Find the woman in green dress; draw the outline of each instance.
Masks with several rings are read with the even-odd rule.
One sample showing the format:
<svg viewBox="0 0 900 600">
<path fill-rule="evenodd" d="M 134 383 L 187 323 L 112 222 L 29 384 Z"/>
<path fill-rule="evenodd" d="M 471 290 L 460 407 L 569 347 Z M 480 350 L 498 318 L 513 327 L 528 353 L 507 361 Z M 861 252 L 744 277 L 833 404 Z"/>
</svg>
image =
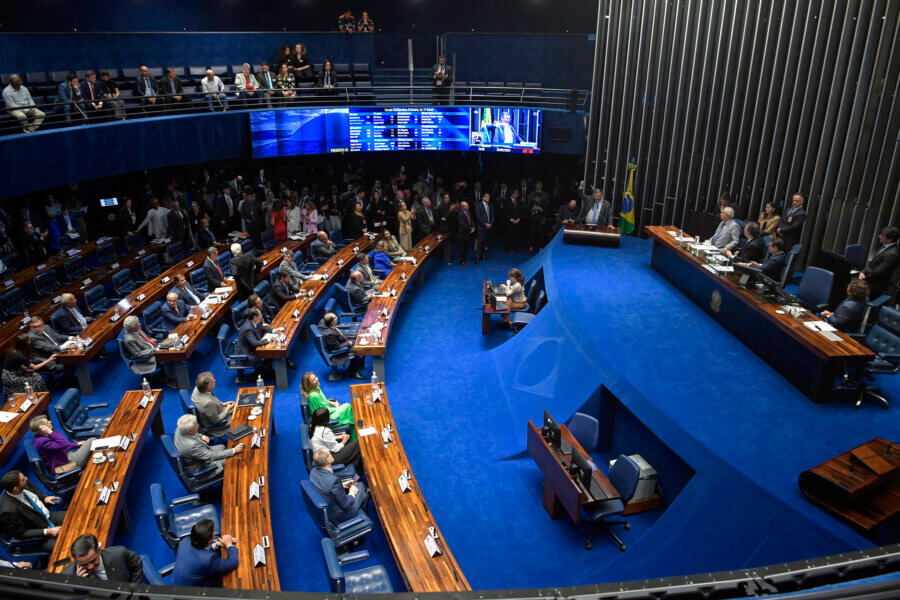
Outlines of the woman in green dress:
<svg viewBox="0 0 900 600">
<path fill-rule="evenodd" d="M 387 250 L 386 252 L 392 261 L 396 261 L 397 258 L 405 256 L 406 252 L 395 237 L 391 233 L 389 229 L 385 229 L 382 234 L 382 239 L 387 243 Z"/>
<path fill-rule="evenodd" d="M 349 425 L 351 440 L 356 440 L 356 433 L 354 425 L 354 419 L 351 405 L 347 403 L 341 404 L 335 401 L 329 401 L 321 389 L 319 380 L 314 372 L 307 372 L 302 376 L 301 383 L 301 392 L 304 397 L 308 399 L 310 414 L 314 413 L 319 408 L 326 408 L 329 412 L 331 420 L 337 420 L 338 425 Z"/>
</svg>

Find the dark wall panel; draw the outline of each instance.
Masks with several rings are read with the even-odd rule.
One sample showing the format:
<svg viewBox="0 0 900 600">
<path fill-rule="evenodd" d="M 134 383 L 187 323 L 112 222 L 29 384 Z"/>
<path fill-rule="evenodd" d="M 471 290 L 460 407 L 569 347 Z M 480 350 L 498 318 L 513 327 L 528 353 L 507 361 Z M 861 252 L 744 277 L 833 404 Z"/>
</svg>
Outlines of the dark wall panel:
<svg viewBox="0 0 900 600">
<path fill-rule="evenodd" d="M 809 218 L 802 241 L 812 260 L 821 249 L 842 253 L 846 244 L 861 243 L 872 249 L 878 229 L 900 219 L 900 3 L 887 0 L 850 0 L 836 3 L 824 0 L 677 0 L 602 0 L 598 25 L 598 56 L 585 173 L 619 203 L 625 182 L 625 166 L 633 156 L 638 162 L 635 191 L 637 224 L 684 224 L 690 210 L 712 211 L 721 190 L 730 192 L 736 200 L 740 217 L 756 218 L 767 200 L 784 205 L 795 190 L 806 195 Z"/>
</svg>

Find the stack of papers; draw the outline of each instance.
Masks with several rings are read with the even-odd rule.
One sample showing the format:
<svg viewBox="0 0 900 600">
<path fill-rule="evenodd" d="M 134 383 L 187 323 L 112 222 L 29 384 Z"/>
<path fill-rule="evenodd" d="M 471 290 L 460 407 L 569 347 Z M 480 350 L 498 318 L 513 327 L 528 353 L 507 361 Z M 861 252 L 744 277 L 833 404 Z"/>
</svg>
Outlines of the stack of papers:
<svg viewBox="0 0 900 600">
<path fill-rule="evenodd" d="M 824 332 L 833 332 L 837 329 L 825 321 L 810 321 L 808 322 L 803 322 L 804 326 L 813 331 Z"/>
<path fill-rule="evenodd" d="M 15 413 L 4 411 L 0 411 L 0 423 L 5 423 L 9 422 L 19 415 Z"/>
<path fill-rule="evenodd" d="M 103 438 L 94 440 L 91 444 L 91 451 L 102 450 L 119 446 L 121 442 L 121 436 L 112 436 L 114 437 Z"/>
</svg>

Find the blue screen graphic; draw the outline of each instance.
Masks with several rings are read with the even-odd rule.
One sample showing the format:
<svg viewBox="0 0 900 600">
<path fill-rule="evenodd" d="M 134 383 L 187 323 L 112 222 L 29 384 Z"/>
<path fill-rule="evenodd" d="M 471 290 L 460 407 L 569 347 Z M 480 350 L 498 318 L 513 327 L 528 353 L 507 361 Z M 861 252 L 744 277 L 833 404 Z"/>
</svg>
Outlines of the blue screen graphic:
<svg viewBox="0 0 900 600">
<path fill-rule="evenodd" d="M 251 135 L 254 158 L 328 153 L 403 150 L 476 150 L 533 153 L 539 152 L 541 110 L 507 109 L 495 107 L 349 107 L 342 108 L 259 111 L 250 114 Z"/>
</svg>

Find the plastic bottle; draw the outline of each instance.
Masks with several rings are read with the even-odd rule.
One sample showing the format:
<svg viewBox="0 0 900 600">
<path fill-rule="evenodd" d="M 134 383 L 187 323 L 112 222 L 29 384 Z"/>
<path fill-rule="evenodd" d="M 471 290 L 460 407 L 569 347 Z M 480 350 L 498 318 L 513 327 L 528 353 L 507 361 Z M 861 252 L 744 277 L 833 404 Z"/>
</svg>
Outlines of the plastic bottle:
<svg viewBox="0 0 900 600">
<path fill-rule="evenodd" d="M 32 385 L 28 382 L 26 382 L 24 388 L 27 400 L 32 400 L 34 396 L 33 389 Z"/>
<path fill-rule="evenodd" d="M 373 391 L 377 387 L 378 383 L 378 378 L 377 374 L 373 369 L 371 377 L 371 384 Z"/>
<path fill-rule="evenodd" d="M 150 393 L 151 389 L 150 385 L 146 377 L 145 376 L 142 380 L 141 388 L 142 390 L 145 394 Z"/>
<path fill-rule="evenodd" d="M 259 374 L 256 382 L 257 390 L 258 394 L 264 394 L 265 392 L 265 386 L 264 381 L 261 375 L 262 374 Z"/>
</svg>

